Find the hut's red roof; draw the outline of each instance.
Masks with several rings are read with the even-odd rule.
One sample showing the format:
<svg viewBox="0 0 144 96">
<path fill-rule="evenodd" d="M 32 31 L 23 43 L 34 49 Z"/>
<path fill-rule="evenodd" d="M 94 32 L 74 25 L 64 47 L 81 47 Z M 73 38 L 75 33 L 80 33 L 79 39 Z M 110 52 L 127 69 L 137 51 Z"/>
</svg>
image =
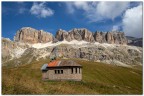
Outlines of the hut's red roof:
<svg viewBox="0 0 144 96">
<path fill-rule="evenodd" d="M 51 62 L 48 64 L 48 67 L 61 67 L 64 66 L 62 67 L 67 66 L 80 66 L 82 65 L 78 64 L 75 62 L 71 60 L 55 60 Z"/>
<path fill-rule="evenodd" d="M 59 60 L 55 60 L 51 62 L 48 64 L 48 67 L 54 67 L 58 65 Z"/>
</svg>

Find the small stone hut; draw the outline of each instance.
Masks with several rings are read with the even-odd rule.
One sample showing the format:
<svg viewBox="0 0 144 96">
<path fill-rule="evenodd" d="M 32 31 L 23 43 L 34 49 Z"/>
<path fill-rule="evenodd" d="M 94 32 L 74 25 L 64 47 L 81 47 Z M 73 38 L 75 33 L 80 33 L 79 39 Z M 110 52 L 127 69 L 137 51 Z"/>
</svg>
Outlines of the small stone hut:
<svg viewBox="0 0 144 96">
<path fill-rule="evenodd" d="M 81 81 L 82 79 L 82 66 L 71 60 L 55 60 L 53 61 L 48 64 L 44 64 L 41 69 L 42 71 L 42 79 L 45 80 L 68 80 Z"/>
</svg>

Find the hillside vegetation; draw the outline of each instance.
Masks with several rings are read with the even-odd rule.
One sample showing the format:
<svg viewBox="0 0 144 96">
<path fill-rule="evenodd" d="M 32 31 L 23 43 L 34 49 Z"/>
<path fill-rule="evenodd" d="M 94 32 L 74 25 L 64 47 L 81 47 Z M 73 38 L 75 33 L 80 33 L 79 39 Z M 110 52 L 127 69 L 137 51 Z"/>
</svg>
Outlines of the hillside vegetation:
<svg viewBox="0 0 144 96">
<path fill-rule="evenodd" d="M 2 67 L 2 94 L 142 94 L 142 67 L 137 67 L 137 69 L 132 68 L 120 67 L 112 65 L 93 62 L 81 60 L 74 60 L 83 66 L 83 73 L 82 71 L 83 78 L 81 82 L 71 81 L 42 81 L 41 76 L 42 74 L 40 69 L 43 64 L 49 62 L 49 60 L 39 60 L 41 61 L 36 61 L 30 64 L 26 65 L 22 65 L 18 67 L 14 68 Z"/>
</svg>

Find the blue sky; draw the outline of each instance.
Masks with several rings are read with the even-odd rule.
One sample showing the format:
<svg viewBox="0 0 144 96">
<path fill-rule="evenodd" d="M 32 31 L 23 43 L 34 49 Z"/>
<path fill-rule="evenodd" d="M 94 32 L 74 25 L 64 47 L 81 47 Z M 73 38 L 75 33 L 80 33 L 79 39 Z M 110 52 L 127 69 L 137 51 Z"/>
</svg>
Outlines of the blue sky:
<svg viewBox="0 0 144 96">
<path fill-rule="evenodd" d="M 82 2 L 2 2 L 2 37 L 9 38 L 13 41 L 13 38 L 16 33 L 16 31 L 23 27 L 32 27 L 39 30 L 43 30 L 51 33 L 55 35 L 57 30 L 60 29 L 66 30 L 66 31 L 70 30 L 74 28 L 86 28 L 91 31 L 93 32 L 98 31 L 111 31 L 113 30 L 124 31 L 126 35 L 138 37 L 142 37 L 142 2 L 90 2 L 84 2 L 80 1 Z M 136 20 L 134 19 L 137 18 Z"/>
</svg>

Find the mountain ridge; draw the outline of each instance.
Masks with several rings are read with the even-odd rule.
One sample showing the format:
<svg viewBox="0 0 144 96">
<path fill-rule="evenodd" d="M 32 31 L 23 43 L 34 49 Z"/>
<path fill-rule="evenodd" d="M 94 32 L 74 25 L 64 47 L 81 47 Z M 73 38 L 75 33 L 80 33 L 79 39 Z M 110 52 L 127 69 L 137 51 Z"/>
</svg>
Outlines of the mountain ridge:
<svg viewBox="0 0 144 96">
<path fill-rule="evenodd" d="M 68 31 L 60 29 L 57 31 L 55 36 L 52 36 L 54 35 L 48 32 L 46 32 L 42 30 L 37 30 L 33 28 L 29 27 L 25 27 L 21 28 L 21 29 L 17 31 L 16 35 L 14 37 L 14 41 L 18 42 L 31 43 L 31 44 L 38 43 L 46 43 L 51 41 L 55 43 L 56 42 L 65 40 L 68 41 L 76 40 L 80 41 L 83 40 L 89 42 L 97 42 L 102 43 L 117 44 L 125 44 L 123 45 L 127 44 L 127 40 L 124 34 L 124 32 L 115 31 L 107 32 L 100 32 L 98 31 L 94 32 L 94 33 L 85 28 L 75 28 L 71 30 Z"/>
<path fill-rule="evenodd" d="M 142 47 L 130 46 L 126 44 L 126 39 L 124 33 L 116 32 L 106 32 L 108 33 L 96 32 L 95 34 L 86 29 L 74 29 L 67 32 L 59 29 L 55 37 L 53 35 L 41 30 L 32 29 L 29 27 L 18 30 L 14 41 L 9 40 L 11 39 L 2 38 L 2 62 L 3 66 L 8 66 L 9 64 L 14 66 L 18 66 L 22 64 L 29 64 L 34 60 L 38 61 L 38 60 L 42 58 L 44 59 L 48 59 L 53 49 L 57 48 L 58 50 L 57 52 L 58 58 L 77 58 L 85 60 L 88 60 L 96 62 L 103 62 L 109 64 L 116 64 L 114 65 L 129 67 L 137 65 L 142 66 Z"/>
</svg>

